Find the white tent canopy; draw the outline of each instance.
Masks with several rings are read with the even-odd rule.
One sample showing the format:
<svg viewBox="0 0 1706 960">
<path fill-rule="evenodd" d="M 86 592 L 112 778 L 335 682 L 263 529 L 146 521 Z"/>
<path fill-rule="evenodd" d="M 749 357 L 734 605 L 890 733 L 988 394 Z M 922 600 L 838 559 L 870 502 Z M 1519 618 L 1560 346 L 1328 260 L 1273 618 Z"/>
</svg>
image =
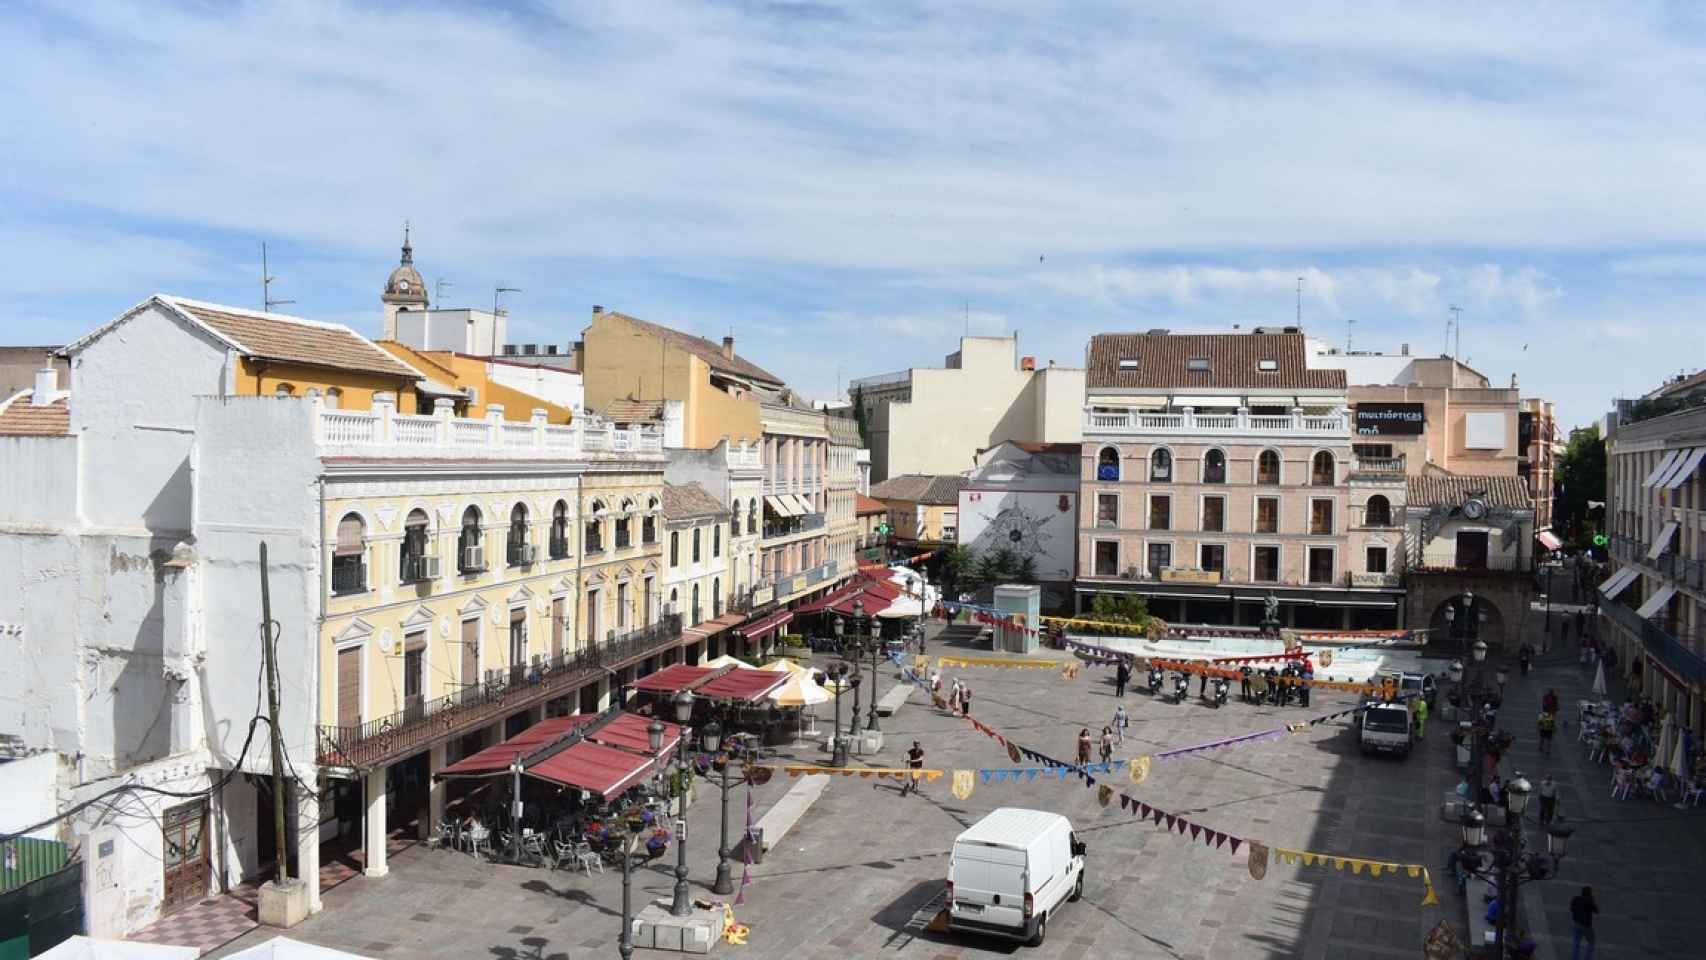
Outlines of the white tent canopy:
<svg viewBox="0 0 1706 960">
<path fill-rule="evenodd" d="M 75 935 L 37 956 L 39 960 L 194 960 L 201 955 L 201 948 L 95 938 Z"/>
<path fill-rule="evenodd" d="M 365 955 L 352 953 L 280 937 L 276 938 L 227 956 L 229 960 L 372 960 Z"/>
<path fill-rule="evenodd" d="M 831 694 L 816 682 L 809 673 L 795 673 L 790 675 L 789 680 L 769 695 L 771 701 L 782 707 L 803 707 L 827 702 L 832 699 Z"/>
</svg>

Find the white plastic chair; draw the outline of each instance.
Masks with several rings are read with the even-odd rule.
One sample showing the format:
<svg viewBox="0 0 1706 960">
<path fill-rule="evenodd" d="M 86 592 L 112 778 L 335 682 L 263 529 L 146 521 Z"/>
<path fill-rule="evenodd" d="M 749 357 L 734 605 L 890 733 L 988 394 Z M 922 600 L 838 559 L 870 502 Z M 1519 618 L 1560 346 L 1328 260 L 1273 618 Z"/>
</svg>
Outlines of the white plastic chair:
<svg viewBox="0 0 1706 960">
<path fill-rule="evenodd" d="M 1706 794 L 1706 782 L 1698 779 L 1692 779 L 1684 783 L 1682 796 L 1678 803 L 1693 806 L 1698 806 L 1703 794 Z"/>
<path fill-rule="evenodd" d="M 469 851 L 471 855 L 478 855 L 482 847 L 489 856 L 492 851 L 490 843 L 490 830 L 482 825 L 477 825 L 468 832 Z"/>
<path fill-rule="evenodd" d="M 604 875 L 603 859 L 594 851 L 589 843 L 582 841 L 572 845 L 574 863 L 584 870 L 589 879 L 593 868 L 597 869 L 600 875 Z"/>
</svg>

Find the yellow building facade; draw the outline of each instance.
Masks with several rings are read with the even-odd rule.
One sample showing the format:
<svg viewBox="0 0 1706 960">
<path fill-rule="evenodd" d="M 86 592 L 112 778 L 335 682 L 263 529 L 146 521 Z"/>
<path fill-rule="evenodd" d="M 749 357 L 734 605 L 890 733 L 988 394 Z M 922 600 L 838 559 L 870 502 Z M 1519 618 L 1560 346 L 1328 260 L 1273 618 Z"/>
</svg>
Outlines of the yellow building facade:
<svg viewBox="0 0 1706 960">
<path fill-rule="evenodd" d="M 719 344 L 623 314 L 595 307 L 589 326 L 583 331 L 583 374 L 587 409 L 602 410 L 616 400 L 679 401 L 683 406 L 683 446 L 696 449 L 712 448 L 725 438 L 738 446 L 741 441 L 757 442 L 763 434 L 757 389 L 780 389 L 782 380 L 736 355 L 732 337 Z"/>
</svg>

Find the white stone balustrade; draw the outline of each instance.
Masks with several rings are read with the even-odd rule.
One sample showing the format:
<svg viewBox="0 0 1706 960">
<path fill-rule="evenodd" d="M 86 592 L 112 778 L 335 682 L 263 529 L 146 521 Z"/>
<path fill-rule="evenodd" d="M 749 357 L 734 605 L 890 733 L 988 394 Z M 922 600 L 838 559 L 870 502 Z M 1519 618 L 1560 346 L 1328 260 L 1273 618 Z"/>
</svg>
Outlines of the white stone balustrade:
<svg viewBox="0 0 1706 960">
<path fill-rule="evenodd" d="M 608 423 L 557 425 L 548 423 L 545 409 L 534 409 L 527 422 L 506 421 L 502 404 L 488 404 L 485 418 L 458 418 L 449 400 L 437 401 L 433 415 L 410 415 L 397 413 L 393 394 L 377 393 L 370 412 L 328 408 L 318 399 L 312 400 L 316 413 L 316 442 L 327 455 L 371 457 L 435 457 L 517 459 L 554 459 L 607 455 L 662 455 L 663 439 L 661 429 L 618 429 Z"/>
<path fill-rule="evenodd" d="M 1107 412 L 1087 408 L 1084 413 L 1083 428 L 1086 435 L 1211 434 L 1296 435 L 1308 436 L 1345 435 L 1350 434 L 1350 418 L 1346 412 L 1338 411 L 1328 414 L 1306 414 L 1301 408 L 1293 408 L 1288 415 L 1251 415 L 1246 407 L 1233 412 L 1198 413 L 1191 407 L 1178 412 L 1160 413 L 1139 411 Z"/>
</svg>

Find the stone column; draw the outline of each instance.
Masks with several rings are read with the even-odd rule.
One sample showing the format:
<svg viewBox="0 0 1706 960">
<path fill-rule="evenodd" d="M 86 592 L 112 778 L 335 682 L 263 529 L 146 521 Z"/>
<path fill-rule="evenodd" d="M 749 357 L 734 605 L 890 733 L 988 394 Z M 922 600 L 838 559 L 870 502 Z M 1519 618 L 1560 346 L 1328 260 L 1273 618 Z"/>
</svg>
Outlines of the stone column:
<svg viewBox="0 0 1706 960">
<path fill-rule="evenodd" d="M 313 915 L 322 909 L 320 881 L 320 822 L 321 818 L 320 799 L 298 786 L 294 792 L 296 796 L 298 874 L 306 883 L 308 895 L 308 912 Z M 303 771 L 305 781 L 318 784 L 315 789 L 324 795 L 330 791 L 330 783 L 310 771 Z"/>
<path fill-rule="evenodd" d="M 428 838 L 436 836 L 440 825 L 444 818 L 446 795 L 444 783 L 436 779 L 436 774 L 447 766 L 447 743 L 440 743 L 430 748 L 429 755 L 429 778 L 428 815 L 426 823 L 426 834 Z"/>
<path fill-rule="evenodd" d="M 386 798 L 388 767 L 380 767 L 364 778 L 365 824 L 365 854 L 364 875 L 375 878 L 384 877 L 388 874 L 386 843 L 388 830 L 387 825 Z"/>
</svg>

